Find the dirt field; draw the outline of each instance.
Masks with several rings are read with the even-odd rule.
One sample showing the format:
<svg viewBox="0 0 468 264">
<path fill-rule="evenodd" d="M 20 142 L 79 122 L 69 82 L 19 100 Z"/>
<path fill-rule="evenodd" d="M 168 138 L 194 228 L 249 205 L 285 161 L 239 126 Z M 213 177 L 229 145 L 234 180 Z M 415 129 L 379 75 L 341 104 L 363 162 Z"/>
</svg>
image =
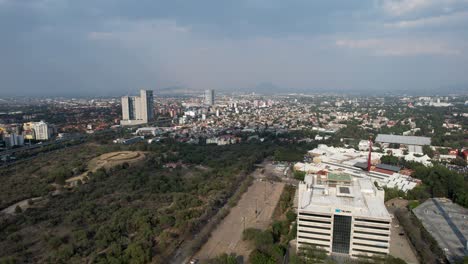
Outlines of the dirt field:
<svg viewBox="0 0 468 264">
<path fill-rule="evenodd" d="M 264 229 L 268 227 L 271 222 L 271 217 L 282 192 L 284 187 L 284 183 L 278 182 L 272 182 L 256 180 L 249 188 L 235 207 L 231 209 L 230 213 L 212 233 L 210 238 L 194 257 L 203 260 L 213 258 L 223 253 L 234 253 L 243 256 L 244 261 L 246 261 L 251 250 L 247 242 L 242 241 L 242 233 L 245 228 L 255 228 Z M 255 212 L 257 206 L 257 216 Z"/>
<path fill-rule="evenodd" d="M 403 259 L 406 263 L 411 264 L 418 264 L 419 262 L 414 251 L 413 251 L 409 241 L 406 235 L 399 236 L 399 234 L 404 232 L 403 228 L 400 226 L 398 221 L 396 217 L 392 218 L 391 234 L 390 251 L 390 255 Z"/>
<path fill-rule="evenodd" d="M 107 169 L 121 164 L 125 162 L 132 163 L 144 159 L 145 155 L 143 152 L 135 151 L 121 151 L 119 152 L 113 152 L 102 154 L 102 155 L 91 160 L 88 164 L 88 170 L 82 174 L 75 177 L 70 178 L 66 180 L 67 184 L 73 186 L 78 180 L 82 180 L 89 172 L 94 172 L 101 168 L 105 168 Z"/>
<path fill-rule="evenodd" d="M 402 259 L 409 264 L 418 264 L 419 262 L 417 258 L 416 253 L 413 249 L 411 244 L 404 231 L 403 227 L 399 225 L 398 219 L 395 217 L 392 218 L 391 230 L 390 251 L 390 255 L 394 256 Z M 394 211 L 398 208 L 402 208 L 408 206 L 408 201 L 403 199 L 396 198 L 386 202 L 387 210 L 393 215 Z M 404 235 L 400 235 L 401 232 Z"/>
</svg>

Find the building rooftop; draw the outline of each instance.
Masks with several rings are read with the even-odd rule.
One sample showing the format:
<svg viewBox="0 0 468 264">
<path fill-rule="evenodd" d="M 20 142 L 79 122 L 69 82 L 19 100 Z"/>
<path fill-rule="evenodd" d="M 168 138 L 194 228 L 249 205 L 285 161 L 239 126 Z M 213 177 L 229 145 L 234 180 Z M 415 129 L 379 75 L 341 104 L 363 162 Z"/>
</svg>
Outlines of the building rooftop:
<svg viewBox="0 0 468 264">
<path fill-rule="evenodd" d="M 329 173 L 328 176 L 328 180 L 331 181 L 344 181 L 348 182 L 352 181 L 352 177 L 350 175 L 342 173 Z"/>
<path fill-rule="evenodd" d="M 318 185 L 314 185 L 316 175 L 307 175 L 304 181 L 299 184 L 299 199 L 298 210 L 303 210 L 331 214 L 338 212 L 346 212 L 351 214 L 355 217 L 362 217 L 382 219 L 389 219 L 390 216 L 384 204 L 384 191 L 376 188 L 370 179 L 364 178 L 353 178 L 348 175 L 352 180 L 350 186 L 339 185 L 335 187 L 324 186 Z"/>
<path fill-rule="evenodd" d="M 378 142 L 388 143 L 392 143 L 408 145 L 431 145 L 431 140 L 429 137 L 411 136 L 394 135 L 384 134 L 378 134 L 375 141 Z"/>
<path fill-rule="evenodd" d="M 387 164 L 377 164 L 376 166 L 377 168 L 386 170 L 395 172 L 399 172 L 401 168 L 398 166 L 391 165 Z"/>
<path fill-rule="evenodd" d="M 467 242 L 468 234 L 468 229 L 466 228 L 466 224 L 468 216 L 468 209 L 454 203 L 448 199 L 442 198 L 433 198 L 427 200 L 412 211 L 422 223 L 424 227 L 434 238 L 437 242 L 440 248 L 444 249 L 444 253 L 449 261 L 449 262 L 453 263 L 457 261 L 462 261 L 464 257 L 468 254 Z"/>
</svg>

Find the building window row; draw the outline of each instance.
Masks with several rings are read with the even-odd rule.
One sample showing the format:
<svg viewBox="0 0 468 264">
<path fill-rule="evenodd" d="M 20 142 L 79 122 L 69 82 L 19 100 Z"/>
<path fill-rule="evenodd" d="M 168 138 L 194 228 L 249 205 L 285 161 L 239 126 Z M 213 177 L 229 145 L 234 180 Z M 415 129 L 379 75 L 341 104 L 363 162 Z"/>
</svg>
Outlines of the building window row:
<svg viewBox="0 0 468 264">
<path fill-rule="evenodd" d="M 331 221 L 314 220 L 300 218 L 299 217 L 299 221 L 309 222 L 318 223 L 331 224 Z"/>
<path fill-rule="evenodd" d="M 321 238 L 311 237 L 303 236 L 299 235 L 298 238 L 307 239 L 315 240 L 319 241 L 330 242 L 330 240 L 328 239 Z"/>
<path fill-rule="evenodd" d="M 387 221 L 383 221 L 375 220 L 365 219 L 355 218 L 354 220 L 358 222 L 366 222 L 371 223 L 386 224 L 391 224 Z"/>
<path fill-rule="evenodd" d="M 319 217 L 331 219 L 331 215 L 325 215 L 317 214 L 309 213 L 299 212 L 299 216 L 304 216 Z"/>
<path fill-rule="evenodd" d="M 298 226 L 300 227 L 311 228 L 326 230 L 331 230 L 331 228 L 329 227 L 316 226 L 304 225 L 300 223 L 299 224 Z"/>
<path fill-rule="evenodd" d="M 353 225 L 356 227 L 371 229 L 386 230 L 388 231 L 389 229 L 390 231 L 389 227 L 381 227 L 369 226 L 357 224 Z"/>
<path fill-rule="evenodd" d="M 388 243 L 388 240 L 381 240 L 368 238 L 362 237 L 353 237 L 353 239 L 358 239 L 371 241 L 384 243 Z"/>
<path fill-rule="evenodd" d="M 310 231 L 300 230 L 297 232 L 302 233 L 312 234 L 321 235 L 330 236 L 330 234 L 328 233 L 312 232 Z"/>
<path fill-rule="evenodd" d="M 370 247 L 385 249 L 388 249 L 388 245 L 380 245 L 372 244 L 374 245 L 370 244 L 358 243 L 353 243 L 353 245 L 363 246 Z"/>
<path fill-rule="evenodd" d="M 376 236 L 389 237 L 389 234 L 374 233 L 372 232 L 356 231 L 355 229 L 354 234 L 359 234 L 372 235 Z"/>
</svg>

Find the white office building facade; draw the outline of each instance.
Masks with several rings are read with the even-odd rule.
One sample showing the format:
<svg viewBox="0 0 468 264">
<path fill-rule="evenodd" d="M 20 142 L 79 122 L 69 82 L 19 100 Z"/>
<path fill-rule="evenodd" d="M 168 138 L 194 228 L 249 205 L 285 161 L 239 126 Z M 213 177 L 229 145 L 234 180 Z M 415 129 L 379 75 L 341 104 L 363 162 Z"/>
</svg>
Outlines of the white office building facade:
<svg viewBox="0 0 468 264">
<path fill-rule="evenodd" d="M 344 254 L 353 257 L 367 257 L 384 256 L 389 254 L 391 218 L 384 205 L 384 193 L 373 185 L 370 179 L 353 179 L 350 185 L 339 185 L 332 187 L 326 185 L 316 184 L 316 176 L 308 174 L 304 182 L 300 183 L 299 190 L 297 247 L 309 245 L 325 250 L 328 254 Z"/>
</svg>

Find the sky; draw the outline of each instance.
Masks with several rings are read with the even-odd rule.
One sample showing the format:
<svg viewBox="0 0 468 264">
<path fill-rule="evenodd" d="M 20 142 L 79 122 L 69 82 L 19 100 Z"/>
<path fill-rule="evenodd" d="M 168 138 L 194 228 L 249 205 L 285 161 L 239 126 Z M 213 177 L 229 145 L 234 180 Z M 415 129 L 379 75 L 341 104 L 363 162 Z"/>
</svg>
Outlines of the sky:
<svg viewBox="0 0 468 264">
<path fill-rule="evenodd" d="M 0 95 L 58 95 L 113 95 L 132 94 L 141 88 L 159 90 L 169 87 L 182 87 L 195 90 L 210 89 L 229 91 L 253 89 L 267 82 L 286 91 L 302 91 L 333 90 L 348 92 L 359 90 L 368 92 L 423 91 L 468 90 L 468 0 L 235 0 L 184 0 L 0 0 Z"/>
</svg>

